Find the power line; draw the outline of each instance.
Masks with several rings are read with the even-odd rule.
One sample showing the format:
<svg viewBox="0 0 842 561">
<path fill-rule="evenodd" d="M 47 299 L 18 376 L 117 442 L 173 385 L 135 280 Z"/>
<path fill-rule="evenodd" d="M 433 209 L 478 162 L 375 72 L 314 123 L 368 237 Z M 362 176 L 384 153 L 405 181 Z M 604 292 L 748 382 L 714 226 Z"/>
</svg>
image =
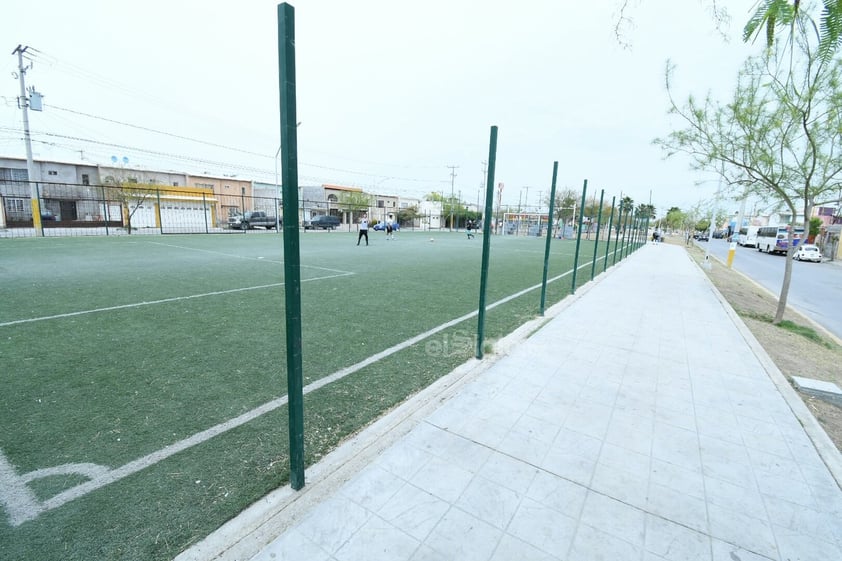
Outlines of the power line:
<svg viewBox="0 0 842 561">
<path fill-rule="evenodd" d="M 51 108 L 103 121 L 144 131 L 162 135 L 177 139 L 190 141 L 205 145 L 229 150 L 255 156 L 273 158 L 270 156 L 234 147 L 211 142 L 164 131 L 157 130 L 152 128 L 116 120 L 66 108 L 49 104 Z"/>
</svg>

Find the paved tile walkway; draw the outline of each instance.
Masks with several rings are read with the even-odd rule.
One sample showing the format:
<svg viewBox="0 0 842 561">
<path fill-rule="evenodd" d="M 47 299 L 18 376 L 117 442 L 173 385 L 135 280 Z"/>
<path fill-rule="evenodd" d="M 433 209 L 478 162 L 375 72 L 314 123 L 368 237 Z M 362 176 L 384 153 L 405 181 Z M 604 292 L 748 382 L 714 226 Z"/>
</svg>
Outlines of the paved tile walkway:
<svg viewBox="0 0 842 561">
<path fill-rule="evenodd" d="M 256 555 L 254 561 L 545 560 L 584 561 L 606 560 L 825 561 L 842 559 L 842 491 L 790 406 L 794 393 L 776 384 L 745 332 L 698 268 L 678 246 L 648 245 L 609 272 L 532 336 L 470 382 Z"/>
</svg>

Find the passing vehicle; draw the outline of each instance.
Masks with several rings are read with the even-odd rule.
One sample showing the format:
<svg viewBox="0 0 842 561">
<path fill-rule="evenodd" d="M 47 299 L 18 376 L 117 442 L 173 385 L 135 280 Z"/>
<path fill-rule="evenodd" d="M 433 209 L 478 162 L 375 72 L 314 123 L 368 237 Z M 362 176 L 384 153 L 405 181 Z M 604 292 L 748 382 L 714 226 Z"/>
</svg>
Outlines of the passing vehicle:
<svg viewBox="0 0 842 561">
<path fill-rule="evenodd" d="M 385 222 L 379 222 L 372 227 L 376 231 L 385 231 L 387 223 Z M 398 231 L 400 228 L 398 222 L 393 222 L 392 225 L 394 231 Z"/>
<path fill-rule="evenodd" d="M 789 242 L 788 243 L 790 226 L 784 225 L 779 226 L 767 226 L 759 228 L 757 235 L 757 250 L 760 252 L 785 254 L 788 250 Z M 804 233 L 804 229 L 796 226 L 793 230 L 793 246 L 796 247 L 799 245 Z"/>
<path fill-rule="evenodd" d="M 803 261 L 822 262 L 822 255 L 820 250 L 815 244 L 803 244 L 798 246 L 792 258 L 799 261 Z"/>
<path fill-rule="evenodd" d="M 737 242 L 740 246 L 756 248 L 757 244 L 757 235 L 759 228 L 758 226 L 748 226 L 740 229 Z"/>
</svg>

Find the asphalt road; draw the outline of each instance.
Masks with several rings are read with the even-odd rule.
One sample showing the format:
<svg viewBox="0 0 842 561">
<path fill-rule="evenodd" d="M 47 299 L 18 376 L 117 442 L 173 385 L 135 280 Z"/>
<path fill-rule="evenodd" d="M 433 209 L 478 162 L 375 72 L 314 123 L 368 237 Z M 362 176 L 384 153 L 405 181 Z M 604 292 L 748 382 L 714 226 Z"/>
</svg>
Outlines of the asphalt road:
<svg viewBox="0 0 842 561">
<path fill-rule="evenodd" d="M 813 320 L 842 340 L 842 261 L 815 263 L 793 261 L 793 270 L 788 299 L 788 304 Z M 732 267 L 750 278 L 773 293 L 777 297 L 780 293 L 784 274 L 785 256 L 762 253 L 753 248 L 737 246 Z M 730 243 L 721 239 L 713 239 L 709 242 L 694 242 L 700 247 L 709 251 L 711 255 L 726 263 Z"/>
</svg>

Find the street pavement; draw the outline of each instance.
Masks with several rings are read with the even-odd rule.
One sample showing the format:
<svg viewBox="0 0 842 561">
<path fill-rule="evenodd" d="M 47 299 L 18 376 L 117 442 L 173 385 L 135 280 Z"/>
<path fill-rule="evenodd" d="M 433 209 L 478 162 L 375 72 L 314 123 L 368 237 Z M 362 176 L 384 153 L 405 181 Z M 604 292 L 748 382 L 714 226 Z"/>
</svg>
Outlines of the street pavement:
<svg viewBox="0 0 842 561">
<path fill-rule="evenodd" d="M 594 560 L 828 561 L 842 559 L 842 457 L 779 370 L 681 246 L 648 244 L 507 340 L 499 342 L 497 357 L 468 363 L 372 425 L 308 471 L 304 490 L 280 489 L 177 558 L 263 561 Z"/>
</svg>

